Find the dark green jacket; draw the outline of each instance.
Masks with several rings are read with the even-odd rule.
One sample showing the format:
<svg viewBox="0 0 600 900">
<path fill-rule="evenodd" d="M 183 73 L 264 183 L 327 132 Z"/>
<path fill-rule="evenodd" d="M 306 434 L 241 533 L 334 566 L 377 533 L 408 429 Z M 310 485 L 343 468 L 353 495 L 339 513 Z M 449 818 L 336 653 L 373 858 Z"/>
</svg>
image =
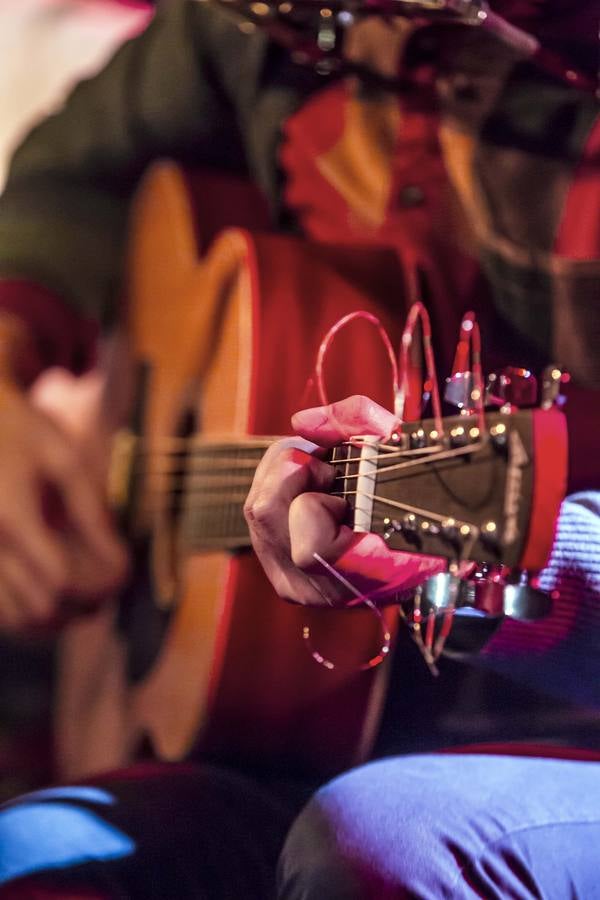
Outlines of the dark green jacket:
<svg viewBox="0 0 600 900">
<path fill-rule="evenodd" d="M 106 317 L 117 294 L 129 199 L 142 172 L 150 161 L 161 156 L 237 171 L 248 170 L 273 198 L 276 175 L 274 161 L 279 124 L 315 79 L 310 73 L 300 73 L 299 85 L 283 88 L 261 84 L 267 44 L 264 35 L 244 35 L 233 21 L 205 3 L 172 0 L 159 11 L 147 31 L 121 48 L 103 73 L 78 85 L 63 110 L 37 127 L 14 156 L 5 192 L 0 202 L 0 274 L 5 277 L 22 277 L 42 283 L 80 309 Z"/>
<path fill-rule="evenodd" d="M 162 7 L 147 32 L 125 45 L 100 75 L 79 85 L 62 111 L 38 127 L 16 153 L 0 208 L 0 275 L 37 281 L 79 308 L 109 321 L 118 291 L 129 199 L 143 170 L 157 156 L 251 174 L 280 212 L 282 174 L 277 160 L 284 122 L 328 79 L 290 61 L 287 53 L 258 33 L 244 34 L 235 21 L 207 2 L 171 0 Z M 559 239 L 566 210 L 571 227 L 597 234 L 600 203 L 598 138 L 592 139 L 599 109 L 596 98 L 534 72 L 496 41 L 471 29 L 445 28 L 435 58 L 440 123 L 451 138 L 441 145 L 448 165 L 448 175 L 476 237 L 477 252 L 499 313 L 542 354 L 568 365 L 583 385 L 600 387 L 600 317 L 596 314 L 600 281 L 600 241 L 580 259 L 561 252 Z M 573 215 L 573 198 L 588 182 L 596 200 L 587 200 L 585 217 Z M 472 154 L 456 163 L 451 150 L 465 137 L 473 143 Z"/>
</svg>

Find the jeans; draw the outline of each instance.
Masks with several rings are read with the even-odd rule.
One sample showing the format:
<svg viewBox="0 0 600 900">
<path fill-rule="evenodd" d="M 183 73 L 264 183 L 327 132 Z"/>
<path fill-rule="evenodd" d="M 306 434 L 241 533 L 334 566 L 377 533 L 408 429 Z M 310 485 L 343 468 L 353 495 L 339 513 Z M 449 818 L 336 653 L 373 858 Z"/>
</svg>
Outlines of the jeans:
<svg viewBox="0 0 600 900">
<path fill-rule="evenodd" d="M 280 860 L 280 896 L 286 900 L 310 900 L 330 897 L 339 900 L 386 900 L 390 898 L 503 898 L 562 900 L 569 898 L 600 898 L 600 762 L 485 755 L 431 755 L 386 759 L 352 771 L 319 790 L 292 827 Z"/>
<path fill-rule="evenodd" d="M 140 766 L 80 784 L 36 791 L 4 805 L 0 812 L 0 898 L 111 900 L 169 898 L 176 900 L 264 900 L 273 896 L 276 861 L 286 833 L 301 801 L 293 802 L 280 790 L 268 789 L 241 774 L 207 765 L 152 764 Z"/>
<path fill-rule="evenodd" d="M 0 813 L 0 898 L 87 898 L 141 898 L 268 900 L 276 894 L 286 900 L 328 900 L 417 898 L 600 898 L 600 762 L 493 755 L 430 755 L 387 758 L 348 772 L 318 790 L 292 824 L 301 795 L 208 765 L 142 767 L 80 785 L 35 792 L 5 805 Z"/>
</svg>

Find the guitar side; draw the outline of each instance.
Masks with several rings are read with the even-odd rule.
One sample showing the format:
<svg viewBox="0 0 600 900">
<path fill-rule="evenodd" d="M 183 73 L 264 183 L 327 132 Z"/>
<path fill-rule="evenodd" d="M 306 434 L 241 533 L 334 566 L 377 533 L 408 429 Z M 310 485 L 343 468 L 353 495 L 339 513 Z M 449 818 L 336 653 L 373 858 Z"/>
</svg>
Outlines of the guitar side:
<svg viewBox="0 0 600 900">
<path fill-rule="evenodd" d="M 124 639 L 109 608 L 91 622 L 74 626 L 64 640 L 58 730 L 63 768 L 71 775 L 128 762 L 145 739 L 161 759 L 181 759 L 198 750 L 220 759 L 328 774 L 366 758 L 376 732 L 389 665 L 360 674 L 356 668 L 377 651 L 381 626 L 369 611 L 309 611 L 283 603 L 272 591 L 252 553 L 194 553 L 175 561 L 175 597 L 170 589 L 165 510 L 159 501 L 143 524 L 151 528 L 155 600 L 172 602 L 159 651 L 140 678 L 126 675 L 129 635 Z M 396 341 L 404 315 L 397 261 L 388 251 L 315 247 L 291 238 L 228 229 L 199 260 L 185 184 L 179 173 L 168 166 L 153 172 L 138 200 L 131 257 L 127 332 L 135 370 L 142 362 L 148 378 L 143 415 L 146 458 L 156 457 L 181 426 L 182 415 L 191 408 L 202 437 L 231 439 L 289 433 L 289 418 L 296 409 L 318 401 L 311 378 L 319 344 L 328 329 L 347 313 L 361 308 L 376 314 Z M 389 364 L 375 329 L 362 320 L 341 331 L 326 362 L 325 381 L 331 400 L 360 391 L 390 405 L 391 395 Z M 302 625 L 309 624 L 322 653 L 342 663 L 329 671 L 312 660 L 302 642 Z M 149 466 L 143 478 L 143 497 L 160 497 L 161 473 Z M 95 648 L 86 679 L 84 640 Z M 112 667 L 103 690 L 98 676 L 108 660 Z M 394 629 L 395 615 L 390 610 L 388 626 Z"/>
</svg>

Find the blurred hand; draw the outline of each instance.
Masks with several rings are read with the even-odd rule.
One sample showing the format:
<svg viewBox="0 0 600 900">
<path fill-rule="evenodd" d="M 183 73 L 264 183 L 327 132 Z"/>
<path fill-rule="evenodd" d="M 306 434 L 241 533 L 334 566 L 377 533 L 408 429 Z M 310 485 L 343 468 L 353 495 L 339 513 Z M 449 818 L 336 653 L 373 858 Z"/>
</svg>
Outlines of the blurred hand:
<svg viewBox="0 0 600 900">
<path fill-rule="evenodd" d="M 109 520 L 98 480 L 94 479 L 80 456 L 77 442 L 46 413 L 33 405 L 28 396 L 4 379 L 0 384 L 0 629 L 15 631 L 48 624 L 62 618 L 70 600 L 74 608 L 93 609 L 104 594 L 119 583 L 126 570 L 126 554 Z"/>
<path fill-rule="evenodd" d="M 324 450 L 358 435 L 372 435 L 387 438 L 398 425 L 392 413 L 365 397 L 354 396 L 340 402 L 299 412 L 292 419 L 293 428 L 301 437 L 284 439 L 271 446 L 258 467 L 244 509 L 254 548 L 273 587 L 282 598 L 306 605 L 328 605 L 348 602 L 354 596 L 313 557 L 315 552 L 332 565 L 359 590 L 377 600 L 392 601 L 395 593 L 415 586 L 446 567 L 445 561 L 437 558 L 390 550 L 380 536 L 372 534 L 356 534 L 344 523 L 348 510 L 346 500 L 327 493 L 333 486 L 334 469 L 323 461 Z"/>
</svg>

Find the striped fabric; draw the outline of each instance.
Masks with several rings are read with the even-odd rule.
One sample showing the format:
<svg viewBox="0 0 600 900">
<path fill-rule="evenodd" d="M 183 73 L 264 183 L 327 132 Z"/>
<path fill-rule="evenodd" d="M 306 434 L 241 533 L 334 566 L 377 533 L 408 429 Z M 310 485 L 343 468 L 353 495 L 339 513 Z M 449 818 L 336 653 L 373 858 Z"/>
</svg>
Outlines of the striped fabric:
<svg viewBox="0 0 600 900">
<path fill-rule="evenodd" d="M 570 496 L 562 505 L 555 543 L 549 564 L 542 574 L 542 587 L 547 590 L 557 590 L 559 595 L 551 615 L 543 622 L 527 623 L 506 620 L 479 658 L 483 664 L 533 687 L 573 701 L 600 708 L 600 492 L 586 492 Z"/>
</svg>

